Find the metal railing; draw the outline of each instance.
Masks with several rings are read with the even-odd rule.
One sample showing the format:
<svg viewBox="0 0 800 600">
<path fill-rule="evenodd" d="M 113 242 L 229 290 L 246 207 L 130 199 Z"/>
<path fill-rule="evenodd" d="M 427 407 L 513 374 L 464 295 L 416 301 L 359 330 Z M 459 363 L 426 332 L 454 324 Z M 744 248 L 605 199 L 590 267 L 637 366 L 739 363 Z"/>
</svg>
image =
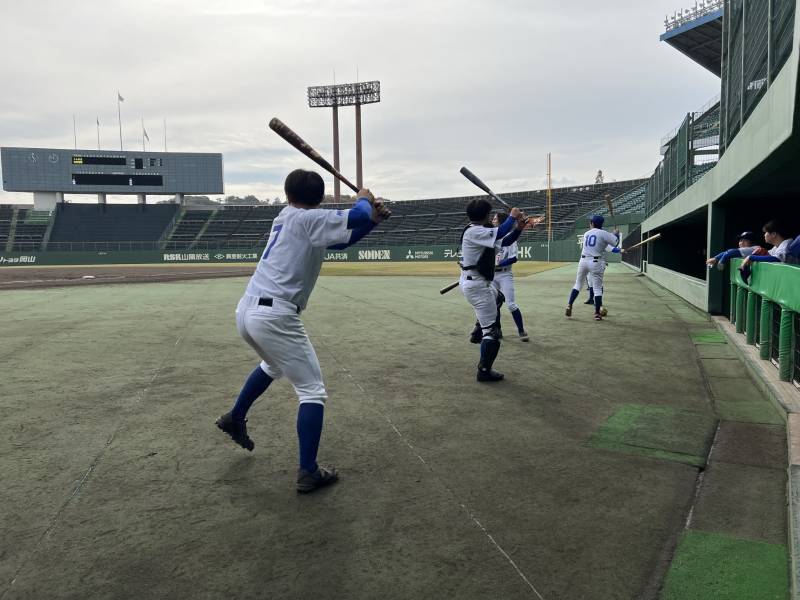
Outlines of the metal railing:
<svg viewBox="0 0 800 600">
<path fill-rule="evenodd" d="M 700 0 L 694 3 L 694 7 L 679 10 L 671 15 L 665 16 L 664 25 L 667 32 L 678 28 L 685 24 L 724 8 L 724 0 Z"/>
<path fill-rule="evenodd" d="M 651 215 L 680 194 L 697 181 L 719 161 L 720 102 L 714 97 L 699 110 L 687 114 L 681 124 L 674 131 L 663 138 L 661 150 L 663 158 L 648 182 L 646 194 L 646 215 Z"/>
<path fill-rule="evenodd" d="M 785 64 L 792 51 L 796 0 L 727 0 L 723 25 L 721 79 L 721 153 L 725 152 Z"/>
</svg>

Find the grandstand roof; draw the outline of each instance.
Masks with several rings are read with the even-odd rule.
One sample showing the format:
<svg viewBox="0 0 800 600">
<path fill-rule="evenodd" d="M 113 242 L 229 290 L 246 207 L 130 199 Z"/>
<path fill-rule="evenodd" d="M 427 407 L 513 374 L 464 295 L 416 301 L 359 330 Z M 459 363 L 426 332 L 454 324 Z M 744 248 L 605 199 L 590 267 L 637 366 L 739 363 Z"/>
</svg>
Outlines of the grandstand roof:
<svg viewBox="0 0 800 600">
<path fill-rule="evenodd" d="M 721 77 L 722 31 L 723 9 L 722 7 L 681 23 L 661 35 L 660 39 L 673 47 L 716 75 Z"/>
</svg>

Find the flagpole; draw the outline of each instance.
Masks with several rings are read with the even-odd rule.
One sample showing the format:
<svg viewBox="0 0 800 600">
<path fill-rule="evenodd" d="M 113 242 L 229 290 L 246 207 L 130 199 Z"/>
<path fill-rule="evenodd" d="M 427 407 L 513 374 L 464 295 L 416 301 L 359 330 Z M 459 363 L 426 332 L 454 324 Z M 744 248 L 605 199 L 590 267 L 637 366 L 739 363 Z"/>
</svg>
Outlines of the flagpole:
<svg viewBox="0 0 800 600">
<path fill-rule="evenodd" d="M 121 111 L 120 106 L 121 100 L 121 96 L 118 90 L 118 120 L 119 126 L 120 148 L 121 152 L 123 149 L 122 133 L 121 124 Z"/>
<path fill-rule="evenodd" d="M 100 149 L 100 128 L 99 130 L 100 125 L 99 120 L 99 115 L 96 119 L 97 129 L 97 145 L 99 151 Z"/>
<path fill-rule="evenodd" d="M 74 145 L 74 149 L 78 150 L 77 149 L 77 145 L 76 128 L 76 120 L 74 112 L 73 114 L 73 125 Z"/>
</svg>

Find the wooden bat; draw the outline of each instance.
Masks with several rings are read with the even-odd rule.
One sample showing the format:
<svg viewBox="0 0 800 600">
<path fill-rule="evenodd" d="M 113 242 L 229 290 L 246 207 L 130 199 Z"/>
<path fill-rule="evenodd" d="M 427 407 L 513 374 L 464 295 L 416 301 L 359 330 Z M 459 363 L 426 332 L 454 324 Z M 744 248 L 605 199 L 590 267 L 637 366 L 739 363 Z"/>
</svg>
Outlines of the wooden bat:
<svg viewBox="0 0 800 600">
<path fill-rule="evenodd" d="M 623 252 L 631 250 L 646 243 L 653 241 L 661 237 L 661 233 L 659 233 L 647 238 L 636 244 L 627 248 L 622 249 Z"/>
<path fill-rule="evenodd" d="M 460 172 L 463 176 L 485 192 L 495 200 L 510 210 L 512 207 L 507 202 L 497 195 L 478 177 L 465 167 L 461 167 Z"/>
<path fill-rule="evenodd" d="M 615 216 L 614 215 L 614 210 L 613 203 L 612 199 L 609 194 L 605 194 L 605 201 L 609 211 L 611 217 Z"/>
<path fill-rule="evenodd" d="M 439 293 L 443 295 L 455 288 L 459 286 L 459 281 L 450 284 L 440 289 Z"/>
<path fill-rule="evenodd" d="M 289 127 L 278 118 L 272 118 L 269 123 L 269 128 L 305 155 L 357 193 L 360 191 L 357 187 L 346 178 L 298 135 Z"/>
</svg>

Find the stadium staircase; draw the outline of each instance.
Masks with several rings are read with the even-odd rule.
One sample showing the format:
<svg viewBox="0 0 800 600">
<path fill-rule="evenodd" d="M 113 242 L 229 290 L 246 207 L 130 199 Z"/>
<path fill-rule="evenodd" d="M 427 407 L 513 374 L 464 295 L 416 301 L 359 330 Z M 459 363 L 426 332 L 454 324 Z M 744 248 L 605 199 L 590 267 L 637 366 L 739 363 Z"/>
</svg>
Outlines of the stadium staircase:
<svg viewBox="0 0 800 600">
<path fill-rule="evenodd" d="M 166 248 L 168 240 L 169 240 L 186 212 L 186 208 L 180 207 L 173 218 L 167 226 L 158 241 L 158 246 L 161 251 Z"/>
<path fill-rule="evenodd" d="M 10 246 L 10 251 L 36 251 L 40 249 L 46 232 L 50 224 L 52 216 L 50 211 L 37 211 L 30 209 L 16 209 L 15 213 L 15 217 L 11 224 L 10 239 L 7 248 Z"/>
<path fill-rule="evenodd" d="M 10 251 L 12 246 L 14 230 L 16 223 L 16 208 L 11 206 L 0 206 L 0 249 L 6 251 Z"/>
</svg>

